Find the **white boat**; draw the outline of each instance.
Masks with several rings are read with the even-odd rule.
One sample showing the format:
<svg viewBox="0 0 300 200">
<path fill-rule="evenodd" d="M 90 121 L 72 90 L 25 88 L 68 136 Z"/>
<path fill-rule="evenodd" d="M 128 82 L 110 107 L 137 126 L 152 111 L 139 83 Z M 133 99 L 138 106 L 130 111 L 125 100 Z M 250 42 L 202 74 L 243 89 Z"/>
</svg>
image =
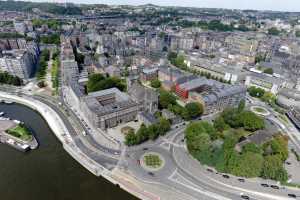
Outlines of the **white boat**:
<svg viewBox="0 0 300 200">
<path fill-rule="evenodd" d="M 4 115 L 5 113 L 4 112 L 0 112 L 0 117 Z"/>
<path fill-rule="evenodd" d="M 20 124 L 22 122 L 18 120 L 13 120 L 16 124 Z"/>
</svg>

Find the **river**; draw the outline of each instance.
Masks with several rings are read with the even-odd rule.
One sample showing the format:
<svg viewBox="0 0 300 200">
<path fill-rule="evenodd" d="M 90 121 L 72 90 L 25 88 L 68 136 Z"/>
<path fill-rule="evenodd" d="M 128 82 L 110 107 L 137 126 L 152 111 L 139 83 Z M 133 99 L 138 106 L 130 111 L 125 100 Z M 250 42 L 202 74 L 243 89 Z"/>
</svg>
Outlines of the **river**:
<svg viewBox="0 0 300 200">
<path fill-rule="evenodd" d="M 119 188 L 115 186 L 102 177 L 96 177 L 78 163 L 70 156 L 64 150 L 61 144 L 49 128 L 45 120 L 39 114 L 27 107 L 17 104 L 8 105 L 0 104 L 0 112 L 6 112 L 5 116 L 22 121 L 32 130 L 40 145 L 38 149 L 26 153 L 20 152 L 7 145 L 0 143 L 0 199 L 5 200 L 135 200 L 136 198 Z"/>
</svg>

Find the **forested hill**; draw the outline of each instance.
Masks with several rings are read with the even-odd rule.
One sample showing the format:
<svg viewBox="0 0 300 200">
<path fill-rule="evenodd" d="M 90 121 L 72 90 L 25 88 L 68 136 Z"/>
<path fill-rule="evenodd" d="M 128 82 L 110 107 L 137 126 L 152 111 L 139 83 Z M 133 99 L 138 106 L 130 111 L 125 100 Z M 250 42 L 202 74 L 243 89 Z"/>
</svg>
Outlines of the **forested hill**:
<svg viewBox="0 0 300 200">
<path fill-rule="evenodd" d="M 31 12 L 33 8 L 37 8 L 42 11 L 44 12 L 61 15 L 80 15 L 82 10 L 78 7 L 72 4 L 67 4 L 67 6 L 66 7 L 62 5 L 51 3 L 42 3 L 34 2 L 14 1 L 0 1 L 0 11 L 20 11 Z"/>
</svg>

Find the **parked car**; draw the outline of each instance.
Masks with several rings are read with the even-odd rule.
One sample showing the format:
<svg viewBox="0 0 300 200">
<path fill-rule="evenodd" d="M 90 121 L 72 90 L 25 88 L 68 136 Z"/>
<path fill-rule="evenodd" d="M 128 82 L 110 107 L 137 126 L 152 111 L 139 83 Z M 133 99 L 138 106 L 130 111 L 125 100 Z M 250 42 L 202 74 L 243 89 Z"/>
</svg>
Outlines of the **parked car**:
<svg viewBox="0 0 300 200">
<path fill-rule="evenodd" d="M 262 183 L 261 186 L 265 187 L 269 187 L 269 185 L 264 183 Z"/>
<path fill-rule="evenodd" d="M 231 178 L 228 176 L 229 175 L 224 174 L 222 176 L 227 179 Z"/>
<path fill-rule="evenodd" d="M 239 178 L 238 181 L 241 182 L 245 182 L 245 179 Z"/>
<path fill-rule="evenodd" d="M 279 189 L 279 186 L 275 185 L 271 185 L 270 187 L 274 189 Z"/>
<path fill-rule="evenodd" d="M 297 196 L 294 194 L 288 194 L 288 197 L 292 198 L 296 198 Z"/>
<path fill-rule="evenodd" d="M 251 198 L 249 196 L 245 195 L 241 195 L 241 198 L 244 199 L 249 200 Z"/>
<path fill-rule="evenodd" d="M 213 172 L 213 170 L 208 168 L 207 171 L 209 172 Z"/>
</svg>

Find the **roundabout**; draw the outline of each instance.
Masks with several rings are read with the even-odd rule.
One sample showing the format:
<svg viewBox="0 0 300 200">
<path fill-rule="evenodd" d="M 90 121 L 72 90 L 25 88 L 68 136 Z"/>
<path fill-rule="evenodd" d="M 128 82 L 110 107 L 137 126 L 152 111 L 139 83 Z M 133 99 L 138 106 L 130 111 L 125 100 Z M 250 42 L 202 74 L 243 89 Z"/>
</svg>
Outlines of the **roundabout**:
<svg viewBox="0 0 300 200">
<path fill-rule="evenodd" d="M 129 151 L 127 151 L 128 156 L 127 158 L 128 166 L 130 170 L 136 177 L 140 177 L 145 181 L 157 181 L 159 182 L 171 176 L 171 174 L 176 170 L 176 165 L 171 157 L 170 152 L 162 148 L 158 147 L 148 147 L 146 148 L 141 148 Z"/>
<path fill-rule="evenodd" d="M 158 171 L 164 167 L 165 163 L 165 161 L 162 155 L 156 152 L 146 152 L 140 159 L 140 163 L 143 168 L 148 171 Z"/>
</svg>

